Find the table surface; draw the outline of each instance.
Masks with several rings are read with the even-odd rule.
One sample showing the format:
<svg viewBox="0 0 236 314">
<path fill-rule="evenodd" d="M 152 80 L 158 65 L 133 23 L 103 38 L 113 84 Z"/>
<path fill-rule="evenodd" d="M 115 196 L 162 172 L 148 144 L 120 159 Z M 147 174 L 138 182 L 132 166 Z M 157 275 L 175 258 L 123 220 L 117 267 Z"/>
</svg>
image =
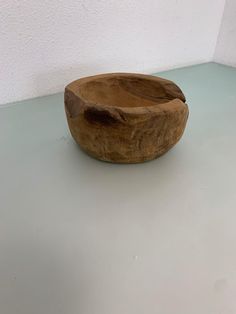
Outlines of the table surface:
<svg viewBox="0 0 236 314">
<path fill-rule="evenodd" d="M 185 93 L 190 111 L 188 123 L 184 136 L 178 145 L 161 158 L 147 163 L 131 165 L 118 165 L 98 161 L 84 154 L 73 141 L 68 130 L 63 107 L 63 94 L 59 94 L 21 102 L 0 108 L 0 173 L 1 177 L 0 198 L 0 313 L 5 314 L 199 314 L 231 314 L 236 312 L 236 151 L 236 69 L 213 63 L 163 72 L 158 75 L 175 81 Z"/>
</svg>

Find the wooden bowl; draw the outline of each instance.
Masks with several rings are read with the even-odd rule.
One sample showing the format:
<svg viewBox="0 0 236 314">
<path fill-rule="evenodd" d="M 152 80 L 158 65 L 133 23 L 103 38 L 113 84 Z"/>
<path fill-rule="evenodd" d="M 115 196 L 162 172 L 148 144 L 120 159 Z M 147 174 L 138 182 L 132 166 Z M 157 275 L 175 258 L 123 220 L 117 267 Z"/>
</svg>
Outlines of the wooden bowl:
<svg viewBox="0 0 236 314">
<path fill-rule="evenodd" d="M 119 163 L 135 163 L 142 162 L 153 159 L 165 153 L 177 143 L 183 134 L 188 116 L 188 107 L 185 103 L 185 96 L 177 85 L 168 80 L 157 77 L 142 74 L 120 73 L 112 73 L 93 76 L 80 79 L 69 84 L 65 89 L 65 109 L 70 130 L 72 135 L 75 140 L 88 154 L 101 160 Z"/>
</svg>

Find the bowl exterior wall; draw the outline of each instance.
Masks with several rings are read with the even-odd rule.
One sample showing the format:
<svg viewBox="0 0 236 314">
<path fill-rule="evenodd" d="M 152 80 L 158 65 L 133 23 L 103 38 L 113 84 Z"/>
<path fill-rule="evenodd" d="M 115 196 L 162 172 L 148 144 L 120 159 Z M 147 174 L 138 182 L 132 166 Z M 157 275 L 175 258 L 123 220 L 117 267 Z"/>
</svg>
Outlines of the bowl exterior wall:
<svg viewBox="0 0 236 314">
<path fill-rule="evenodd" d="M 66 89 L 65 94 L 65 108 L 68 124 L 72 135 L 75 140 L 81 147 L 85 151 L 90 155 L 98 159 L 105 161 L 119 163 L 138 163 L 154 159 L 162 155 L 175 145 L 181 137 L 185 128 L 188 116 L 188 106 L 178 98 L 169 103 L 157 106 L 145 108 L 120 108 L 88 103 L 81 99 L 71 91 Z"/>
</svg>

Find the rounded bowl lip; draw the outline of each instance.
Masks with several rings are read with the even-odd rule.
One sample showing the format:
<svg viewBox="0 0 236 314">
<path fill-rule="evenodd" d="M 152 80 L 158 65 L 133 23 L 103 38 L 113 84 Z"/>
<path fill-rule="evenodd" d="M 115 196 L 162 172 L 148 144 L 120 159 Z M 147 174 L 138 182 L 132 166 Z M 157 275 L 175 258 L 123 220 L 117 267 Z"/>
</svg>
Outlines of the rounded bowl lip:
<svg viewBox="0 0 236 314">
<path fill-rule="evenodd" d="M 126 72 L 112 72 L 110 73 L 105 73 L 84 77 L 75 80 L 68 84 L 65 88 L 65 95 L 67 91 L 72 92 L 75 96 L 80 98 L 85 106 L 90 107 L 94 107 L 100 110 L 104 110 L 108 109 L 111 111 L 119 111 L 127 113 L 138 114 L 144 114 L 148 112 L 153 112 L 158 113 L 169 111 L 175 111 L 184 107 L 187 107 L 186 99 L 181 89 L 172 81 L 158 76 L 146 74 Z M 174 98 L 169 101 L 157 104 L 147 106 L 127 107 L 123 106 L 111 105 L 104 104 L 100 102 L 91 102 L 87 99 L 83 97 L 78 91 L 78 87 L 91 81 L 103 78 L 111 78 L 113 77 L 132 77 L 148 79 L 160 83 L 165 89 L 169 83 L 172 87 L 174 86 L 179 97 Z"/>
</svg>

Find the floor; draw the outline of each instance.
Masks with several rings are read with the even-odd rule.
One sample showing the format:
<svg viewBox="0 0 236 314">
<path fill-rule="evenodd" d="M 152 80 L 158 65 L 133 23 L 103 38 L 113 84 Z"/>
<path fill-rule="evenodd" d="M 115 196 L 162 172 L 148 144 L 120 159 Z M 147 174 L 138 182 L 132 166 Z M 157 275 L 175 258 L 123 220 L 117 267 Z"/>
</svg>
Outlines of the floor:
<svg viewBox="0 0 236 314">
<path fill-rule="evenodd" d="M 144 164 L 128 165 L 118 165 L 97 161 L 84 154 L 76 145 L 69 134 L 64 114 L 62 94 L 24 101 L 16 105 L 4 106 L 0 109 L 0 174 L 1 178 L 0 197 L 0 313 L 5 314 L 181 314 L 236 314 L 236 89 L 236 69 L 212 63 L 160 73 L 159 75 L 175 81 L 185 93 L 190 111 L 190 116 L 184 136 L 177 146 L 161 158 Z"/>
</svg>

